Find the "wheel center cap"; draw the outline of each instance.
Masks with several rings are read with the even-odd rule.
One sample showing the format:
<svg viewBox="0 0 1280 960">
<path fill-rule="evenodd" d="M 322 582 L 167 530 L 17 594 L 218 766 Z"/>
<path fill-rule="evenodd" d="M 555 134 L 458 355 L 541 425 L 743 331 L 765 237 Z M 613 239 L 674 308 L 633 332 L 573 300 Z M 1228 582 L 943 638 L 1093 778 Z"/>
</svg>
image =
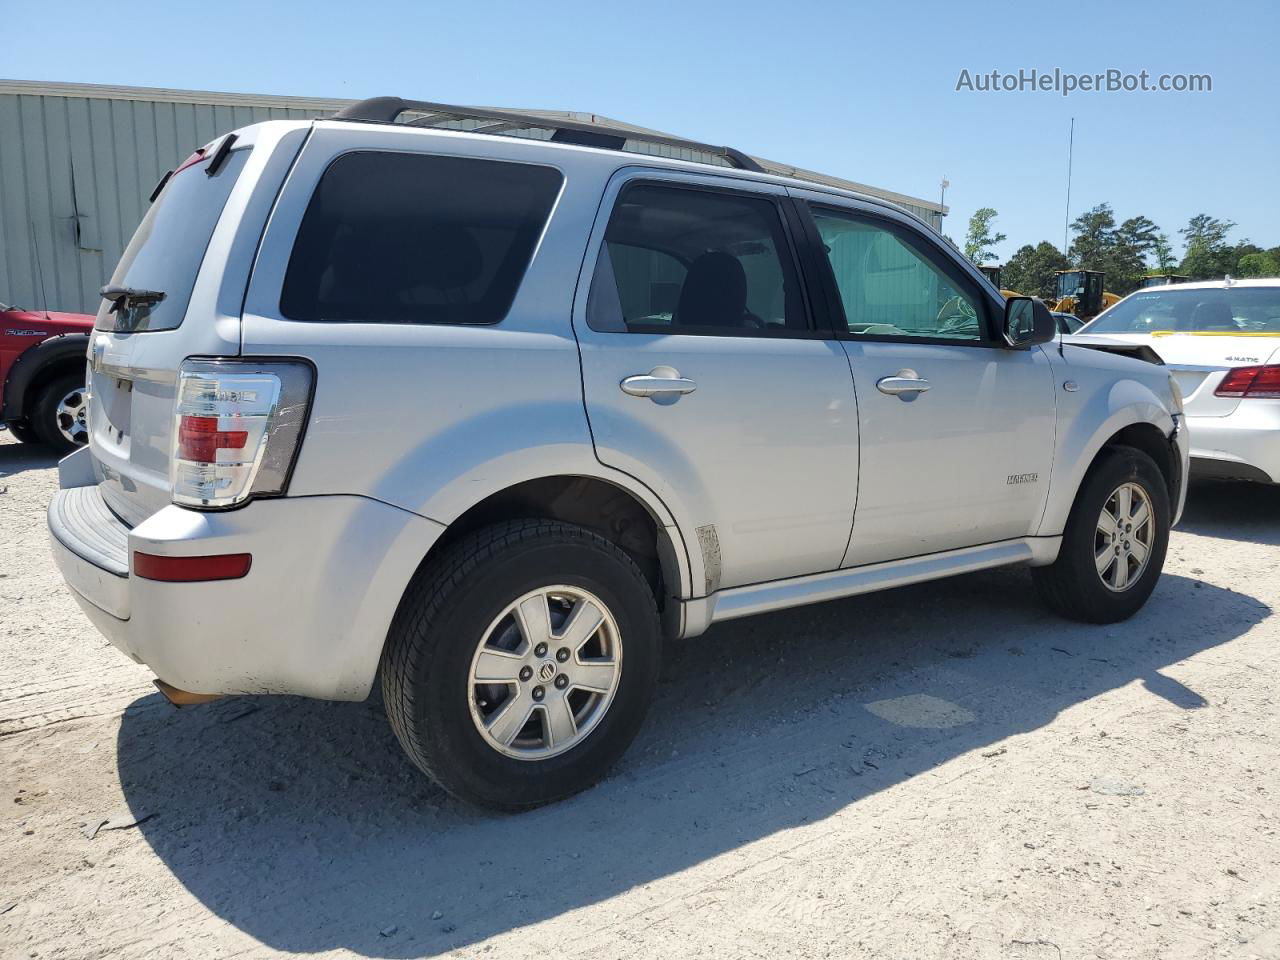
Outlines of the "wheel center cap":
<svg viewBox="0 0 1280 960">
<path fill-rule="evenodd" d="M 539 667 L 537 675 L 540 681 L 544 682 L 548 682 L 553 679 L 557 671 L 556 664 L 552 661 L 544 661 Z"/>
</svg>

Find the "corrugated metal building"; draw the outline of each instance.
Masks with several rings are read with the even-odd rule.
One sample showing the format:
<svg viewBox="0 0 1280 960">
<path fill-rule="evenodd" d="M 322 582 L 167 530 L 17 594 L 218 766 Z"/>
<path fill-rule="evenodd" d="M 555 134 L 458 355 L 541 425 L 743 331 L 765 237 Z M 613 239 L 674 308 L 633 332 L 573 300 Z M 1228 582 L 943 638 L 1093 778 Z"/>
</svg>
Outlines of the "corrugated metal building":
<svg viewBox="0 0 1280 960">
<path fill-rule="evenodd" d="M 163 89 L 0 80 L 0 302 L 38 309 L 95 312 L 99 302 L 97 291 L 108 278 L 146 208 L 149 195 L 161 176 L 200 146 L 231 129 L 266 119 L 303 119 L 332 114 L 351 101 Z M 946 210 L 938 204 L 853 182 L 806 172 L 804 176 L 892 200 L 938 227 Z M 526 112 L 630 126 L 588 114 L 545 111 Z M 702 160 L 687 151 L 636 144 L 638 150 Z M 773 161 L 760 161 L 768 169 L 787 174 L 798 170 Z M 548 131 L 524 131 L 525 135 L 548 136 Z"/>
</svg>

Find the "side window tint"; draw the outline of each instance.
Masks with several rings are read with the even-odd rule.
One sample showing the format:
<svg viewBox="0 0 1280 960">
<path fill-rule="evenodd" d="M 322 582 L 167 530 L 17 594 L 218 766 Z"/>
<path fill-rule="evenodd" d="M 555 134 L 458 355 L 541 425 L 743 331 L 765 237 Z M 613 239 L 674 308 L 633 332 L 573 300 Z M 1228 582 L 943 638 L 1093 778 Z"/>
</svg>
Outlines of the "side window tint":
<svg viewBox="0 0 1280 960">
<path fill-rule="evenodd" d="M 855 334 L 983 340 L 979 307 L 973 298 L 957 288 L 944 272 L 910 244 L 906 231 L 899 233 L 876 223 L 816 208 L 812 213 L 832 268 L 850 332 Z"/>
<path fill-rule="evenodd" d="M 769 199 L 651 184 L 638 184 L 625 188 L 613 210 L 590 292 L 586 319 L 593 330 L 612 331 L 729 334 L 737 332 L 779 332 L 808 330 L 807 316 L 777 206 Z"/>
<path fill-rule="evenodd" d="M 308 205 L 294 245 L 282 291 L 281 312 L 290 319 L 390 323 L 497 323 L 507 314 L 557 196 L 563 177 L 548 167 L 478 159 L 379 152 L 359 152 L 340 156 L 327 168 Z"/>
</svg>

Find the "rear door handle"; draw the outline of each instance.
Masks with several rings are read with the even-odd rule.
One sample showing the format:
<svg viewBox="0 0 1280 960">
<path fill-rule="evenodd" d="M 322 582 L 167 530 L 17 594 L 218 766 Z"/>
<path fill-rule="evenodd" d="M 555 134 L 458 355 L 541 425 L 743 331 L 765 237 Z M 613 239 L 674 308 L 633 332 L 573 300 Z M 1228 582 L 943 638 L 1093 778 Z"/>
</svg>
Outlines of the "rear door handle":
<svg viewBox="0 0 1280 960">
<path fill-rule="evenodd" d="M 647 374 L 629 376 L 621 381 L 620 386 L 623 392 L 635 397 L 647 397 L 657 400 L 661 398 L 675 399 L 680 395 L 692 393 L 698 385 L 692 380 L 682 377 L 675 368 L 663 365 L 656 367 Z"/>
<path fill-rule="evenodd" d="M 895 375 L 882 378 L 875 384 L 882 393 L 889 395 L 901 396 L 905 399 L 909 399 L 930 389 L 931 385 L 927 379 L 920 378 L 914 370 L 908 369 L 902 369 Z"/>
</svg>

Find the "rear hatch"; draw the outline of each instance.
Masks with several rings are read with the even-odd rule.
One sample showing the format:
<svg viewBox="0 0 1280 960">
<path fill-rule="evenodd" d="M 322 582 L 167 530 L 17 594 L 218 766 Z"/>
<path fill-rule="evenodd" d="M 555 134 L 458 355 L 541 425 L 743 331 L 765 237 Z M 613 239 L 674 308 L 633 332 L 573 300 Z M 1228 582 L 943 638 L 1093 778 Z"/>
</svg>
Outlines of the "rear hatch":
<svg viewBox="0 0 1280 960">
<path fill-rule="evenodd" d="M 240 313 L 218 299 L 235 232 L 235 213 L 244 203 L 228 202 L 244 176 L 252 151 L 248 138 L 229 134 L 196 153 L 164 181 L 105 289 L 90 347 L 90 446 L 104 500 L 123 519 L 133 526 L 170 502 L 170 467 L 177 372 L 183 360 L 191 356 L 230 356 L 240 353 Z"/>
</svg>

